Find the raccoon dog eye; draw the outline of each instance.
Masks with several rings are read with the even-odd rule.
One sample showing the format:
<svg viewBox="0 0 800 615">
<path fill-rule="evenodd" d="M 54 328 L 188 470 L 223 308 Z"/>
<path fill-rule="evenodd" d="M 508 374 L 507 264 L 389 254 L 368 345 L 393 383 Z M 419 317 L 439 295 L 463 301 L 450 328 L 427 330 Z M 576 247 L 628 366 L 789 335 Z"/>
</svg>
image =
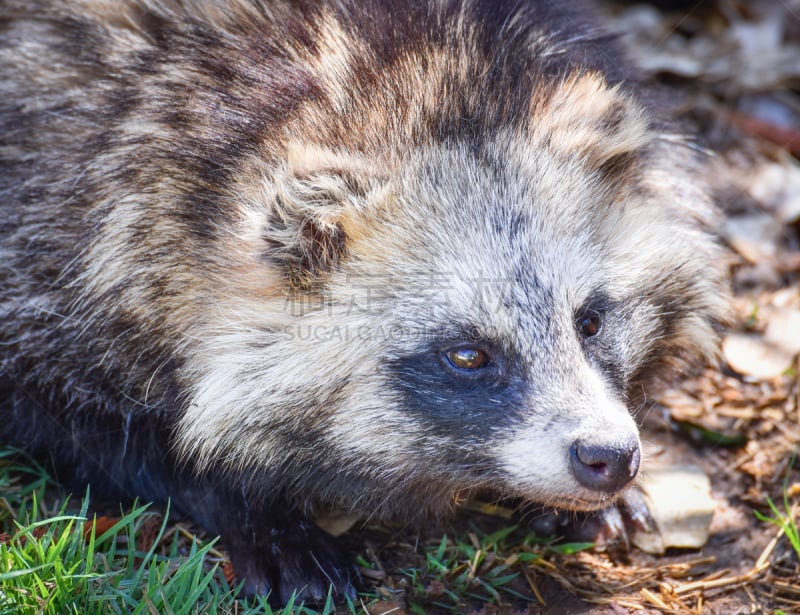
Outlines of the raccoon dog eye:
<svg viewBox="0 0 800 615">
<path fill-rule="evenodd" d="M 452 366 L 461 370 L 477 370 L 486 366 L 490 360 L 488 354 L 482 350 L 471 347 L 463 347 L 446 352 L 446 357 Z"/>
<path fill-rule="evenodd" d="M 579 318 L 577 323 L 578 329 L 582 336 L 587 337 L 592 337 L 598 334 L 602 327 L 602 316 L 598 313 L 594 311 L 588 311 Z"/>
</svg>

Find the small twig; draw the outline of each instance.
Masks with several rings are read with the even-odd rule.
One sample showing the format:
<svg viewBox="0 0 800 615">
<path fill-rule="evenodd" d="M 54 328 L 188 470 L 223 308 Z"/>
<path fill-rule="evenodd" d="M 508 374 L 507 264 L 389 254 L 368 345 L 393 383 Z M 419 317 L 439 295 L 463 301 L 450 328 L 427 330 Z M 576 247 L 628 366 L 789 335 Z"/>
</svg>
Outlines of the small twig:
<svg viewBox="0 0 800 615">
<path fill-rule="evenodd" d="M 669 610 L 672 608 L 664 602 L 661 598 L 646 588 L 642 588 L 640 592 L 644 597 L 654 605 L 659 608 L 663 610 Z"/>
<path fill-rule="evenodd" d="M 522 569 L 523 575 L 529 587 L 536 598 L 543 607 L 547 608 L 547 603 L 546 603 L 529 571 L 528 566 L 523 566 Z"/>
<path fill-rule="evenodd" d="M 759 572 L 769 565 L 767 561 L 771 555 L 781 537 L 784 535 L 785 531 L 784 527 L 780 527 L 775 535 L 762 552 L 755 565 L 753 570 L 757 569 Z"/>
<path fill-rule="evenodd" d="M 777 533 L 764 549 L 754 565 L 749 571 L 743 574 L 739 575 L 728 576 L 720 578 L 708 578 L 693 582 L 683 584 L 675 587 L 673 591 L 678 595 L 688 593 L 697 590 L 703 591 L 732 586 L 739 586 L 751 582 L 769 567 L 768 560 L 785 531 L 781 527 Z"/>
</svg>

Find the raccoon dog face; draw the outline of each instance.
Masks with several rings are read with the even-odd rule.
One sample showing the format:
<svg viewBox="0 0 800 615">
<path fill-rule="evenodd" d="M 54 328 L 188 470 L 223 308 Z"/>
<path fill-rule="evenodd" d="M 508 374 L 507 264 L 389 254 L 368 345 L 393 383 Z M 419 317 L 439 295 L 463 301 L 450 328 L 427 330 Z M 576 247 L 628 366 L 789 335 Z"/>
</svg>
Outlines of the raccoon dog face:
<svg viewBox="0 0 800 615">
<path fill-rule="evenodd" d="M 318 147 L 289 146 L 286 167 L 274 178 L 242 191 L 270 203 L 269 216 L 244 216 L 230 246 L 244 254 L 241 242 L 251 237 L 254 257 L 283 273 L 282 288 L 268 310 L 262 293 L 257 304 L 231 281 L 190 368 L 195 386 L 180 431 L 184 448 L 206 463 L 219 458 L 261 480 L 329 502 L 406 514 L 440 508 L 481 487 L 571 509 L 591 509 L 604 505 L 636 476 L 641 456 L 636 425 L 627 406 L 648 366 L 673 361 L 713 339 L 707 315 L 718 308 L 700 271 L 715 249 L 695 223 L 706 201 L 660 168 L 669 159 L 637 105 L 590 73 L 564 82 L 537 111 L 537 124 L 501 133 L 477 146 L 459 141 L 403 151 L 380 151 L 370 158 Z"/>
</svg>

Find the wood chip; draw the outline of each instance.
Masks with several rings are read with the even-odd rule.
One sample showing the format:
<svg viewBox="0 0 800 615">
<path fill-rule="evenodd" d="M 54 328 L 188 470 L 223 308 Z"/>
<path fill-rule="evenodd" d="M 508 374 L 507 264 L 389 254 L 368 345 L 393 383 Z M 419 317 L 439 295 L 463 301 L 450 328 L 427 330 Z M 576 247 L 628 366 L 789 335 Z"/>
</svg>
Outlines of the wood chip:
<svg viewBox="0 0 800 615">
<path fill-rule="evenodd" d="M 691 465 L 649 467 L 644 475 L 641 486 L 649 505 L 650 512 L 658 527 L 655 531 L 637 531 L 632 538 L 632 542 L 643 551 L 661 555 L 669 547 L 690 548 L 699 548 L 707 542 L 710 523 L 715 507 L 715 503 L 710 494 L 710 481 L 701 468 Z"/>
<path fill-rule="evenodd" d="M 729 365 L 738 373 L 758 379 L 765 380 L 779 377 L 791 367 L 794 355 L 790 352 L 778 345 L 767 341 L 761 335 L 737 333 L 730 333 L 724 337 L 722 347 L 724 356 Z"/>
</svg>

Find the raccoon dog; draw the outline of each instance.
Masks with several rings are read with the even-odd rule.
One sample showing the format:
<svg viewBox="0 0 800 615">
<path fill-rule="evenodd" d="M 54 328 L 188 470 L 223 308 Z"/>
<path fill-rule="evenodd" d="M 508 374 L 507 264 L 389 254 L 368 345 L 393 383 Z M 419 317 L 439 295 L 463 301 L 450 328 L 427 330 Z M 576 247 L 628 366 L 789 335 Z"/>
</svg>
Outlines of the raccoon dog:
<svg viewBox="0 0 800 615">
<path fill-rule="evenodd" d="M 579 4 L 538 0 L 129 0 L 3 1 L 0 16 L 0 439 L 47 460 L 63 483 L 92 485 L 94 494 L 166 501 L 220 535 L 248 589 L 285 601 L 296 588 L 303 599 L 352 594 L 351 567 L 336 541 L 313 522 L 322 511 L 339 510 L 410 521 L 441 515 L 478 490 L 580 511 L 606 507 L 635 478 L 641 457 L 634 412 L 643 383 L 713 349 L 724 293 L 716 245 L 707 230 L 714 213 L 693 175 L 691 150 L 660 121 L 628 80 L 615 46 Z"/>
</svg>

